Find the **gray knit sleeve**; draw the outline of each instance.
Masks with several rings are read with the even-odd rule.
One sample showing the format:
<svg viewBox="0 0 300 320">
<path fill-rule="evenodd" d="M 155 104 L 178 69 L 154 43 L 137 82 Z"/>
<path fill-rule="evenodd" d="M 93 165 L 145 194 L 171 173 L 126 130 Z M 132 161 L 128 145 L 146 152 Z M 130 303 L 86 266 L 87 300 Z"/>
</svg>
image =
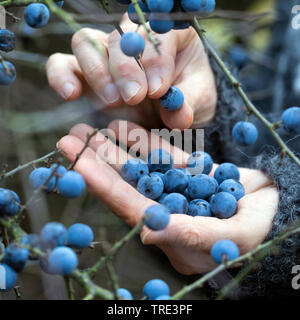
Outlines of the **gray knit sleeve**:
<svg viewBox="0 0 300 320">
<path fill-rule="evenodd" d="M 248 148 L 245 152 L 252 153 L 251 156 L 244 156 L 244 152 L 238 152 L 236 147 L 232 141 L 231 134 L 232 128 L 236 122 L 246 118 L 243 111 L 241 99 L 237 96 L 232 86 L 226 78 L 213 59 L 210 58 L 211 66 L 215 74 L 216 82 L 218 90 L 218 103 L 216 116 L 214 120 L 205 130 L 205 148 L 213 157 L 216 162 L 221 163 L 225 161 L 231 161 L 240 166 L 253 168 L 261 170 L 267 174 L 274 182 L 280 193 L 280 200 L 279 207 L 273 222 L 272 230 L 265 241 L 273 238 L 288 225 L 296 221 L 300 215 L 300 170 L 298 166 L 286 156 L 280 166 L 280 149 L 271 146 L 275 145 L 268 132 L 261 128 L 261 137 L 264 141 L 262 146 L 256 147 L 252 149 Z M 294 265 L 300 265 L 300 235 L 295 235 L 280 245 L 280 250 L 277 254 L 271 253 L 259 263 L 258 268 L 245 278 L 241 285 L 231 293 L 230 298 L 270 297 L 295 296 L 300 293 L 293 289 L 291 283 L 293 276 L 291 272 Z M 210 291 L 214 297 L 220 289 L 234 277 L 239 270 L 236 269 L 225 272 L 209 282 Z M 261 125 L 253 119 L 257 126 Z"/>
</svg>

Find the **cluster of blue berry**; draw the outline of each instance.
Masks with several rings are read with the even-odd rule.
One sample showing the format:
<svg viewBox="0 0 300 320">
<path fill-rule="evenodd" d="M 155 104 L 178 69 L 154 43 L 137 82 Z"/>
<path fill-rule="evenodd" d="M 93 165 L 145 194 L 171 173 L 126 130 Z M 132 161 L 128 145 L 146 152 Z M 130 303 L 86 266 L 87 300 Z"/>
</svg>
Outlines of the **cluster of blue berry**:
<svg viewBox="0 0 300 320">
<path fill-rule="evenodd" d="M 50 12 L 48 8 L 45 4 L 39 3 L 32 3 L 26 7 L 24 15 L 25 22 L 32 28 L 40 28 L 46 25 L 50 18 Z M 15 67 L 12 63 L 8 61 L 4 61 L 4 63 L 0 63 L 0 85 L 6 86 L 11 84 L 15 81 L 16 77 L 16 71 Z M 14 32 L 6 29 L 0 29 L 0 51 L 9 52 L 15 49 L 16 45 L 15 36 Z M 63 7 L 64 1 L 57 1 L 56 3 L 59 7 Z"/>
<path fill-rule="evenodd" d="M 45 225 L 41 231 L 40 235 L 34 234 L 29 234 L 22 238 L 17 242 L 12 243 L 6 247 L 3 262 L 0 266 L 5 269 L 5 290 L 7 291 L 15 287 L 17 280 L 17 273 L 23 272 L 28 260 L 39 260 L 40 266 L 43 271 L 52 275 L 68 275 L 78 266 L 78 257 L 73 249 L 81 250 L 89 247 L 92 243 L 94 237 L 92 229 L 87 225 L 80 223 L 73 224 L 67 229 L 60 223 L 56 222 L 52 222 Z"/>
<path fill-rule="evenodd" d="M 204 152 L 195 152 L 189 157 L 186 168 L 173 168 L 173 160 L 171 155 L 163 149 L 158 149 L 149 153 L 148 160 L 148 164 L 142 160 L 138 159 L 130 159 L 122 167 L 122 176 L 125 181 L 136 187 L 138 191 L 146 197 L 156 201 L 160 204 L 151 207 L 146 210 L 145 215 L 149 217 L 146 221 L 146 225 L 153 230 L 163 230 L 167 225 L 170 218 L 170 214 L 187 214 L 191 216 L 214 216 L 223 219 L 229 218 L 235 214 L 237 209 L 237 201 L 241 199 L 245 194 L 244 186 L 239 182 L 240 176 L 239 170 L 233 163 L 223 163 L 216 170 L 213 177 L 209 175 L 213 168 L 213 161 L 210 155 Z"/>
<path fill-rule="evenodd" d="M 93 239 L 93 232 L 89 226 L 79 223 L 73 225 L 67 230 L 62 224 L 55 222 L 50 222 L 42 230 L 40 235 L 31 234 L 24 237 L 18 241 L 7 246 L 4 255 L 3 264 L 0 266 L 5 269 L 6 285 L 6 290 L 10 290 L 15 286 L 17 279 L 17 273 L 23 271 L 28 260 L 35 260 L 39 256 L 41 269 L 50 274 L 56 274 L 65 275 L 70 273 L 77 267 L 78 261 L 77 257 L 74 251 L 66 245 L 76 249 L 83 249 L 89 247 Z M 69 171 L 61 165 L 53 164 L 50 168 L 42 167 L 33 170 L 29 177 L 29 182 L 34 189 L 42 188 L 47 193 L 57 190 L 57 192 L 68 198 L 72 198 L 79 197 L 83 192 L 86 186 L 84 179 L 80 174 L 74 171 Z M 6 216 L 12 217 L 17 215 L 21 207 L 19 196 L 14 191 L 0 188 L 0 213 Z M 37 249 L 46 256 L 41 258 L 41 256 L 30 252 L 33 248 Z M 27 245 L 31 249 L 26 249 Z"/>
<path fill-rule="evenodd" d="M 238 201 L 246 194 L 243 185 L 239 182 L 240 176 L 239 168 L 231 163 L 223 163 L 215 170 L 214 177 L 209 175 L 213 168 L 213 161 L 210 155 L 204 152 L 194 152 L 188 159 L 186 168 L 173 168 L 173 157 L 163 149 L 158 149 L 149 153 L 147 163 L 140 159 L 130 159 L 123 165 L 121 173 L 124 180 L 136 188 L 141 194 L 150 199 L 157 201 L 159 203 L 148 207 L 144 214 L 145 224 L 149 229 L 156 231 L 164 230 L 168 225 L 170 220 L 171 214 L 186 214 L 191 216 L 216 217 L 222 219 L 227 219 L 231 217 L 236 213 Z M 220 240 L 212 249 L 212 258 L 217 263 L 222 263 L 224 254 L 229 261 L 239 256 L 239 249 L 231 240 Z"/>
<path fill-rule="evenodd" d="M 153 31 L 161 34 L 166 33 L 173 29 L 185 29 L 190 27 L 189 18 L 185 13 L 191 12 L 198 15 L 209 15 L 215 10 L 215 0 L 144 0 L 138 0 L 139 5 L 146 18 L 149 22 L 150 27 Z M 133 23 L 139 24 L 140 20 L 133 5 L 130 0 L 116 0 L 121 4 L 128 5 L 128 16 Z"/>
<path fill-rule="evenodd" d="M 74 198 L 78 197 L 82 194 L 86 187 L 85 182 L 81 174 L 77 172 L 72 170 L 68 171 L 63 165 L 54 164 L 49 168 L 45 167 L 41 167 L 36 169 L 32 171 L 29 177 L 29 182 L 33 189 L 38 189 L 42 187 L 45 192 L 49 193 L 55 190 L 62 195 L 68 198 Z"/>
</svg>

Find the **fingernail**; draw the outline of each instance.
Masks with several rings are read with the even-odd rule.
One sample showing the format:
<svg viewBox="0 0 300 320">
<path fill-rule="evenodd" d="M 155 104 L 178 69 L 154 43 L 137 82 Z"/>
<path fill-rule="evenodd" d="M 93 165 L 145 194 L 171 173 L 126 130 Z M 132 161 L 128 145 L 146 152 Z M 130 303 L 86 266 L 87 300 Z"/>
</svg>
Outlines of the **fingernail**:
<svg viewBox="0 0 300 320">
<path fill-rule="evenodd" d="M 120 95 L 118 90 L 116 86 L 112 83 L 110 83 L 103 89 L 103 93 L 104 97 L 108 103 L 112 104 L 120 99 Z"/>
<path fill-rule="evenodd" d="M 67 100 L 67 99 L 71 98 L 70 97 L 73 93 L 75 89 L 75 86 L 71 83 L 66 83 L 63 85 L 62 94 L 63 98 Z"/>
<path fill-rule="evenodd" d="M 162 85 L 162 81 L 160 76 L 159 75 L 157 71 L 153 71 L 155 72 L 150 72 L 149 75 L 148 85 L 149 87 L 149 95 L 153 95 L 155 93 L 160 89 Z"/>
<path fill-rule="evenodd" d="M 122 96 L 125 102 L 129 101 L 130 100 L 135 96 L 136 96 L 139 91 L 141 88 L 140 84 L 134 81 L 128 81 L 123 84 L 123 87 L 121 91 Z"/>
</svg>

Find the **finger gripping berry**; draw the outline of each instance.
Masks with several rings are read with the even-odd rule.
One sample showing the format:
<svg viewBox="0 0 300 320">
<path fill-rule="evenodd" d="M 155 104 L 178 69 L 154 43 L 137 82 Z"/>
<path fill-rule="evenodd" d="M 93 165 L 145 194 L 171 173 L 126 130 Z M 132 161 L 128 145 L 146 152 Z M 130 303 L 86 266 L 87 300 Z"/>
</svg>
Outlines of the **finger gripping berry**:
<svg viewBox="0 0 300 320">
<path fill-rule="evenodd" d="M 11 31 L 6 29 L 2 29 L 1 31 L 0 29 L 0 51 L 9 52 L 15 49 L 16 46 L 15 41 L 15 36 L 14 32 Z"/>
<path fill-rule="evenodd" d="M 160 100 L 162 107 L 168 110 L 173 111 L 179 110 L 183 105 L 184 103 L 184 96 L 181 90 L 180 89 L 173 86 L 169 89 L 169 90 Z"/>
<path fill-rule="evenodd" d="M 123 34 L 120 42 L 120 46 L 123 53 L 128 56 L 133 57 L 139 56 L 144 50 L 145 48 L 145 41 L 143 37 L 136 32 L 128 32 Z"/>
</svg>

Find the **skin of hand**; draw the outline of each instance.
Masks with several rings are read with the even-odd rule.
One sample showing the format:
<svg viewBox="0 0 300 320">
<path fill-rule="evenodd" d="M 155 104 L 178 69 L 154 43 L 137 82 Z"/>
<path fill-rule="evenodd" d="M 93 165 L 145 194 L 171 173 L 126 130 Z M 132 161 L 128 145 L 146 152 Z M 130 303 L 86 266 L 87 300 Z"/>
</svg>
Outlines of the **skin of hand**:
<svg viewBox="0 0 300 320">
<path fill-rule="evenodd" d="M 64 99 L 70 101 L 75 100 L 84 94 L 99 108 L 112 115 L 138 123 L 148 128 L 156 128 L 163 124 L 172 129 L 184 129 L 192 127 L 203 127 L 212 120 L 215 114 L 217 99 L 217 92 L 213 73 L 203 46 L 193 28 L 177 31 L 171 31 L 164 35 L 154 34 L 160 43 L 160 56 L 148 39 L 142 27 L 138 32 L 145 38 L 146 44 L 141 60 L 144 70 L 140 68 L 135 60 L 123 54 L 120 48 L 120 34 L 116 31 L 108 34 L 98 30 L 84 28 L 73 35 L 72 48 L 74 55 L 56 53 L 49 58 L 46 68 L 49 85 Z M 167 111 L 160 106 L 159 100 L 169 89 L 172 84 L 184 92 L 185 100 L 183 107 L 177 111 Z M 123 19 L 121 26 L 124 31 L 136 31 L 136 25 L 131 22 L 126 14 Z"/>
<path fill-rule="evenodd" d="M 241 254 L 248 252 L 264 241 L 271 229 L 273 219 L 276 213 L 279 200 L 279 194 L 272 182 L 266 175 L 257 170 L 240 168 L 241 182 L 245 186 L 246 195 L 238 201 L 238 212 L 232 217 L 224 220 L 211 217 L 195 217 L 179 214 L 172 214 L 169 224 L 165 230 L 156 232 L 144 227 L 141 233 L 141 239 L 144 244 L 158 246 L 168 257 L 174 268 L 179 272 L 186 275 L 204 273 L 209 271 L 216 267 L 210 256 L 210 249 L 216 241 L 223 239 L 231 239 L 238 245 Z M 75 167 L 76 170 L 82 174 L 91 192 L 102 201 L 120 218 L 131 226 L 136 225 L 142 218 L 145 210 L 156 202 L 146 198 L 133 187 L 124 181 L 120 175 L 121 166 L 130 156 L 99 132 L 92 140 Z M 142 129 L 144 134 L 140 142 L 140 153 L 145 157 L 150 150 L 148 149 L 149 141 L 157 140 L 161 147 L 170 151 L 176 163 L 182 163 L 181 167 L 185 167 L 188 155 L 181 150 L 170 146 L 166 141 L 133 123 L 127 123 L 127 136 L 119 132 L 119 120 L 110 123 L 109 128 L 119 142 L 127 140 L 130 148 L 136 143 L 127 139 L 133 129 Z M 69 161 L 74 161 L 75 157 L 83 149 L 88 134 L 92 133 L 94 129 L 86 124 L 78 124 L 71 129 L 70 133 L 59 141 L 58 146 L 63 152 Z M 118 165 L 109 165 L 108 162 L 112 162 L 110 158 L 118 150 L 118 161 L 112 161 Z M 214 165 L 212 176 L 218 165 Z"/>
</svg>

